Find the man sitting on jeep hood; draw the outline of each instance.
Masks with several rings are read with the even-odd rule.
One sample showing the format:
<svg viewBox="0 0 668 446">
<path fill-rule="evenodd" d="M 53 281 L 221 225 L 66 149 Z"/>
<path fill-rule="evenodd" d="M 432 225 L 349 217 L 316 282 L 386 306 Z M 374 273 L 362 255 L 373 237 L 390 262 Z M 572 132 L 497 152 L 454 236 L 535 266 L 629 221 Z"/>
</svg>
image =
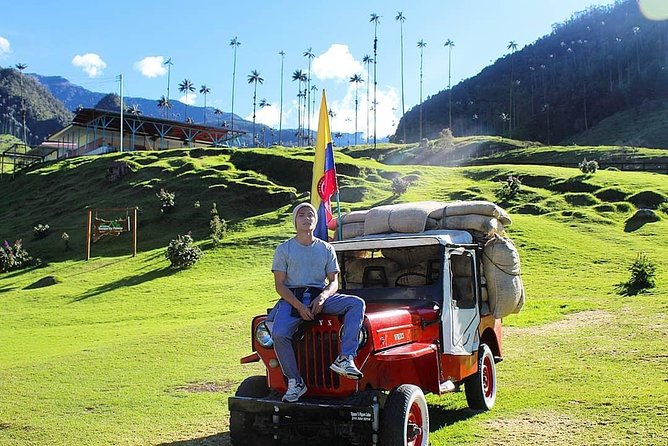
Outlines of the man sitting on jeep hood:
<svg viewBox="0 0 668 446">
<path fill-rule="evenodd" d="M 328 243 L 315 237 L 314 232 L 317 221 L 317 215 L 314 207 L 308 203 L 301 203 L 295 207 L 292 214 L 296 235 L 278 246 L 275 252 L 272 266 L 275 282 L 275 289 L 281 298 L 276 304 L 267 317 L 267 325 L 270 329 L 277 357 L 284 375 L 288 380 L 288 389 L 282 401 L 295 402 L 307 391 L 306 386 L 298 370 L 292 339 L 301 322 L 313 320 L 319 313 L 344 315 L 344 330 L 341 341 L 341 350 L 337 359 L 331 364 L 330 369 L 347 378 L 357 380 L 363 376 L 354 361 L 357 351 L 358 337 L 364 318 L 365 304 L 363 300 L 356 296 L 337 293 L 339 268 L 334 248 Z"/>
</svg>

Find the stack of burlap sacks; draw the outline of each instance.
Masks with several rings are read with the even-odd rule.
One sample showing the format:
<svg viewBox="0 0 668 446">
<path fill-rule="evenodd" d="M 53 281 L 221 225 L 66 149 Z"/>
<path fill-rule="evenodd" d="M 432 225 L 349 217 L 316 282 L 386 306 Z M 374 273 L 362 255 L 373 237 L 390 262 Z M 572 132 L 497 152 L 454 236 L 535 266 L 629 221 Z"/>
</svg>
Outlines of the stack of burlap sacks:
<svg viewBox="0 0 668 446">
<path fill-rule="evenodd" d="M 435 229 L 464 230 L 472 234 L 474 241 L 484 245 L 482 262 L 483 272 L 483 301 L 487 302 L 491 312 L 497 319 L 520 311 L 524 303 L 525 295 L 520 273 L 520 261 L 518 252 L 511 240 L 505 236 L 504 227 L 511 224 L 511 219 L 502 207 L 487 201 L 466 201 L 444 202 L 427 201 L 374 207 L 368 210 L 351 212 L 341 216 L 341 231 L 343 240 L 366 235 L 389 233 L 418 233 Z M 330 229 L 335 229 L 336 220 Z"/>
</svg>

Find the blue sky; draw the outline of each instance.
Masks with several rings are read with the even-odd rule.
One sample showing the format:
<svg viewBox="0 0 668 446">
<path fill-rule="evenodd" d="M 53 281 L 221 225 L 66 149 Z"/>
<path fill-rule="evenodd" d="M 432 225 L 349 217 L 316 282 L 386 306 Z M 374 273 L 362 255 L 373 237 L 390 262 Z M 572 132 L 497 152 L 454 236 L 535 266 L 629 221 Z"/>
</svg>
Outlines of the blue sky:
<svg viewBox="0 0 668 446">
<path fill-rule="evenodd" d="M 423 97 L 427 97 L 447 87 L 449 53 L 443 43 L 450 38 L 456 43 L 452 51 L 452 84 L 477 74 L 480 70 L 508 52 L 507 45 L 512 40 L 522 47 L 549 33 L 552 26 L 593 5 L 610 4 L 612 0 L 418 0 L 411 1 L 385 0 L 319 2 L 257 0 L 253 2 L 148 0 L 86 1 L 0 0 L 0 66 L 6 67 L 25 62 L 29 71 L 45 75 L 61 75 L 90 90 L 104 92 L 118 91 L 117 74 L 124 74 L 124 95 L 159 99 L 167 90 L 167 75 L 161 62 L 172 57 L 170 98 L 179 99 L 177 84 L 185 78 L 191 79 L 198 89 L 205 83 L 211 90 L 206 104 L 230 112 L 231 106 L 233 48 L 228 43 L 236 36 L 241 43 L 237 50 L 237 68 L 234 113 L 248 118 L 252 117 L 253 91 L 247 80 L 251 70 L 258 70 L 265 81 L 258 88 L 258 100 L 264 98 L 272 105 L 258 112 L 258 121 L 277 127 L 280 106 L 281 58 L 279 51 L 285 51 L 284 74 L 283 127 L 296 127 L 296 83 L 290 79 L 296 69 L 308 70 L 308 59 L 302 55 L 309 47 L 316 56 L 312 63 L 312 83 L 320 90 L 325 87 L 329 106 L 337 113 L 331 124 L 333 131 L 354 131 L 355 87 L 348 80 L 354 73 L 367 74 L 361 58 L 365 55 L 373 56 L 373 26 L 369 21 L 371 13 L 379 14 L 377 67 L 378 93 L 378 136 L 391 134 L 401 115 L 400 26 L 395 17 L 400 10 L 404 16 L 404 82 L 406 111 L 419 102 L 419 40 L 425 41 L 424 58 Z M 359 84 L 358 131 L 366 131 L 366 83 Z M 190 94 L 190 101 L 200 106 L 204 104 L 204 96 Z"/>
</svg>

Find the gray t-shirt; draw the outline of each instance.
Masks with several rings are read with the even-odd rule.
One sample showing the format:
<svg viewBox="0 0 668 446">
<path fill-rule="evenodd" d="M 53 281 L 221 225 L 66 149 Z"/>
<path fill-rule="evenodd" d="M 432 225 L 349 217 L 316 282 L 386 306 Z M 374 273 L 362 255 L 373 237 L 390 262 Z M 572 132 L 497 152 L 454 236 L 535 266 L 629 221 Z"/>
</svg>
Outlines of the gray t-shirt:
<svg viewBox="0 0 668 446">
<path fill-rule="evenodd" d="M 272 271 L 282 271 L 286 273 L 285 285 L 290 288 L 301 287 L 309 287 L 324 288 L 326 284 L 326 278 L 328 273 L 340 271 L 333 246 L 317 237 L 312 244 L 307 246 L 302 245 L 294 237 L 278 245 L 275 252 L 272 265 Z"/>
</svg>

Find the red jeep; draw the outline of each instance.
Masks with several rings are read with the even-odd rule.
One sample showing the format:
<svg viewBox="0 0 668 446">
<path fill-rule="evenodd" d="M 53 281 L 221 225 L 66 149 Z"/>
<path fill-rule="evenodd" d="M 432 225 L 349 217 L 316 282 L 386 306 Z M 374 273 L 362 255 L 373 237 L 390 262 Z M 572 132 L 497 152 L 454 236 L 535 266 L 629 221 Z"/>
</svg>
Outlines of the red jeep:
<svg viewBox="0 0 668 446">
<path fill-rule="evenodd" d="M 297 403 L 280 402 L 287 386 L 272 346 L 271 336 L 265 324 L 266 315 L 254 317 L 251 325 L 252 354 L 241 359 L 242 363 L 262 361 L 266 368 L 266 376 L 251 376 L 242 382 L 235 395 L 229 399 L 231 440 L 233 445 L 252 445 L 345 442 L 356 445 L 428 445 L 429 415 L 424 393 L 440 394 L 459 390 L 463 383 L 469 408 L 488 411 L 494 405 L 496 396 L 495 363 L 501 361 L 502 320 L 492 317 L 481 282 L 481 248 L 467 231 L 437 230 L 413 234 L 384 234 L 334 242 L 341 269 L 341 285 L 344 292 L 362 297 L 366 302 L 365 320 L 359 336 L 359 348 L 356 363 L 365 375 L 360 381 L 345 379 L 330 370 L 329 366 L 338 354 L 342 320 L 341 316 L 321 315 L 314 321 L 303 323 L 293 340 L 301 374 L 309 390 Z"/>
</svg>

